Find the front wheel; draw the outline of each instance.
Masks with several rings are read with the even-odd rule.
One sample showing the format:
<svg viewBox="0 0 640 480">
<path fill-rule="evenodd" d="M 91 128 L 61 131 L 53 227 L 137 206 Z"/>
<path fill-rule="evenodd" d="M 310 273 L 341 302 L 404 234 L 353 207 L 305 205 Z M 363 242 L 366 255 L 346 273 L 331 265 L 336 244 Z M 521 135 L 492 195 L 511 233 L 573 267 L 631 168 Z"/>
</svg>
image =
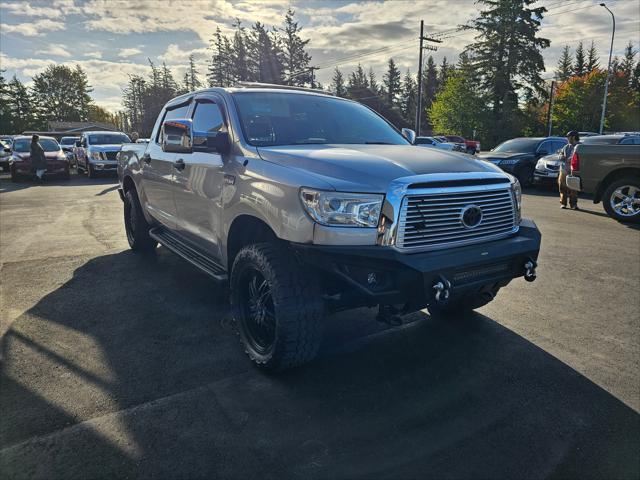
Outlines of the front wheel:
<svg viewBox="0 0 640 480">
<path fill-rule="evenodd" d="M 531 186 L 533 184 L 534 176 L 534 167 L 527 165 L 522 167 L 517 171 L 516 176 L 520 184 L 523 188 Z"/>
<path fill-rule="evenodd" d="M 145 218 L 137 195 L 135 190 L 131 189 L 126 192 L 124 202 L 124 220 L 126 233 L 128 242 L 132 250 L 137 251 L 151 251 L 156 248 L 157 243 L 149 234 L 150 226 Z"/>
<path fill-rule="evenodd" d="M 606 189 L 603 196 L 603 203 L 607 214 L 618 221 L 634 223 L 640 222 L 640 178 L 626 178 L 612 182 Z"/>
<path fill-rule="evenodd" d="M 266 370 L 282 370 L 306 363 L 315 357 L 322 338 L 322 301 L 316 279 L 311 275 L 306 274 L 284 246 L 266 243 L 246 246 L 238 253 L 233 264 L 230 281 L 232 306 L 242 342 L 246 353 L 257 366 Z"/>
</svg>

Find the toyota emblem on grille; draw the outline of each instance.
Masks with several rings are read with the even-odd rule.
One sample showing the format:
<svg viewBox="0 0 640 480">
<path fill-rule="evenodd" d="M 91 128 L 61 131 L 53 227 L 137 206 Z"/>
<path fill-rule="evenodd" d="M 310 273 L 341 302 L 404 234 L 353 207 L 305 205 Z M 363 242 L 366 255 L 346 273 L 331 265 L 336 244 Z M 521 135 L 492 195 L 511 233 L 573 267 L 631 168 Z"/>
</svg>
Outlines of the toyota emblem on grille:
<svg viewBox="0 0 640 480">
<path fill-rule="evenodd" d="M 481 222 L 483 217 L 483 213 L 480 207 L 476 205 L 467 205 L 462 209 L 461 216 L 461 221 L 463 225 L 467 228 L 474 228 L 478 226 Z"/>
</svg>

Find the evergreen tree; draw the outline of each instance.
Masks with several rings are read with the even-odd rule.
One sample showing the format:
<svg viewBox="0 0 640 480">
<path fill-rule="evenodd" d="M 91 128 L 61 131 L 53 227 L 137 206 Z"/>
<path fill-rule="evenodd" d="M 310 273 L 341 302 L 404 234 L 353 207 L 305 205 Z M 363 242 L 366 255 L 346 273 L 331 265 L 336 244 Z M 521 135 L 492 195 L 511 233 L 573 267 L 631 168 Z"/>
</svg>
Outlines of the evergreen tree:
<svg viewBox="0 0 640 480">
<path fill-rule="evenodd" d="M 432 127 L 428 114 L 429 109 L 434 101 L 439 88 L 438 73 L 436 65 L 433 56 L 429 55 L 426 66 L 423 71 L 423 97 L 422 106 L 423 108 L 421 113 L 422 117 L 421 124 L 430 130 Z"/>
<path fill-rule="evenodd" d="M 369 88 L 374 92 L 380 92 L 380 86 L 378 85 L 375 73 L 372 67 L 369 68 L 368 76 Z"/>
<path fill-rule="evenodd" d="M 590 47 L 588 51 L 585 69 L 587 73 L 591 72 L 599 68 L 599 59 L 595 45 L 592 40 Z"/>
<path fill-rule="evenodd" d="M 576 49 L 574 68 L 573 71 L 575 75 L 580 76 L 584 75 L 587 71 L 585 56 L 582 42 L 579 43 Z"/>
<path fill-rule="evenodd" d="M 144 113 L 144 104 L 143 100 L 147 90 L 147 83 L 143 77 L 136 75 L 130 75 L 128 85 L 123 89 L 122 102 L 130 131 L 136 131 L 142 134 L 142 129 Z"/>
<path fill-rule="evenodd" d="M 537 37 L 545 7 L 529 8 L 536 0 L 479 0 L 487 8 L 480 12 L 480 16 L 472 22 L 472 27 L 477 31 L 476 42 L 466 48 L 472 56 L 475 64 L 482 74 L 480 85 L 487 94 L 491 105 L 494 137 L 491 143 L 517 134 L 519 112 L 518 105 L 518 94 L 542 90 L 544 85 L 540 73 L 545 70 L 541 50 L 550 46 L 549 39 Z"/>
<path fill-rule="evenodd" d="M 262 23 L 256 22 L 252 28 L 251 33 L 248 38 L 248 57 L 250 60 L 249 68 L 256 81 L 265 83 L 278 84 L 282 84 L 283 60 L 283 55 L 282 51 L 279 47 L 277 39 L 270 33 Z"/>
<path fill-rule="evenodd" d="M 407 69 L 403 80 L 401 98 L 402 98 L 401 109 L 402 114 L 406 122 L 410 125 L 414 123 L 416 115 L 417 99 L 417 83 L 409 69 Z"/>
<path fill-rule="evenodd" d="M 34 128 L 45 128 L 44 122 L 38 122 L 36 118 L 36 113 L 32 97 L 23 83 L 14 75 L 11 81 L 6 84 L 6 103 L 3 102 L 2 110 L 6 110 L 6 125 L 7 130 L 2 131 L 6 133 L 21 133 L 26 130 Z"/>
<path fill-rule="evenodd" d="M 285 22 L 284 27 L 280 32 L 282 51 L 283 49 L 283 73 L 288 85 L 304 85 L 311 81 L 310 76 L 307 72 L 312 57 L 304 50 L 309 40 L 303 40 L 300 36 L 301 27 L 299 27 L 298 22 L 294 20 L 294 10 L 289 8 L 285 16 Z M 306 72 L 301 74 L 299 72 Z"/>
<path fill-rule="evenodd" d="M 442 89 L 446 83 L 447 79 L 452 70 L 452 66 L 448 64 L 446 56 L 444 56 L 442 61 L 438 78 L 438 83 L 439 89 Z"/>
<path fill-rule="evenodd" d="M 230 81 L 233 72 L 230 72 L 230 64 L 233 64 L 233 57 L 230 50 L 231 50 L 228 39 L 222 34 L 218 26 L 211 40 L 211 46 L 212 54 L 209 63 L 207 75 L 207 79 L 210 87 L 219 86 L 224 87 L 232 85 Z"/>
<path fill-rule="evenodd" d="M 187 91 L 194 91 L 202 87 L 202 84 L 198 76 L 199 75 L 195 64 L 194 56 L 192 53 L 189 57 L 189 64 L 187 72 L 185 74 L 185 86 L 187 87 Z"/>
<path fill-rule="evenodd" d="M 625 46 L 624 58 L 620 65 L 621 72 L 622 71 L 628 80 L 632 79 L 634 67 L 635 61 L 635 56 L 638 52 L 634 49 L 632 41 Z"/>
<path fill-rule="evenodd" d="M 352 91 L 360 89 L 367 89 L 369 86 L 367 77 L 363 68 L 359 63 L 356 70 L 350 74 L 348 82 L 348 91 L 350 97 Z"/>
<path fill-rule="evenodd" d="M 384 91 L 385 91 L 387 103 L 391 106 L 398 105 L 399 103 L 399 96 L 401 88 L 401 75 L 400 71 L 396 66 L 394 61 L 391 57 L 388 62 L 388 68 L 386 73 L 383 78 Z"/>
<path fill-rule="evenodd" d="M 0 133 L 12 133 L 13 129 L 11 123 L 12 123 L 12 119 L 10 115 L 8 106 L 9 104 L 9 91 L 7 83 L 5 78 L 3 74 L 5 70 L 0 70 Z"/>
<path fill-rule="evenodd" d="M 561 83 L 569 79 L 573 74 L 573 64 L 570 49 L 568 45 L 564 46 L 561 56 L 558 62 L 556 72 L 556 76 Z"/>
<path fill-rule="evenodd" d="M 250 80 L 249 72 L 246 61 L 247 53 L 246 43 L 247 44 L 245 28 L 241 24 L 240 20 L 237 18 L 234 24 L 235 29 L 232 46 L 232 74 L 235 81 L 246 81 Z"/>
<path fill-rule="evenodd" d="M 336 96 L 341 97 L 345 97 L 347 93 L 346 89 L 343 75 L 339 68 L 335 67 L 334 73 L 331 84 L 330 89 Z"/>
</svg>

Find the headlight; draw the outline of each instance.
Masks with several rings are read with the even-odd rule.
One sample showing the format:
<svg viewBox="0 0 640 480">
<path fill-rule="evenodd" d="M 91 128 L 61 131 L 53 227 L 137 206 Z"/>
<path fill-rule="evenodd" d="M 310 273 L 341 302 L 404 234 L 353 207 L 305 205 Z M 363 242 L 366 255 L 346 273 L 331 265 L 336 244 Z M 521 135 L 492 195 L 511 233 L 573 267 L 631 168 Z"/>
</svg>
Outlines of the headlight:
<svg viewBox="0 0 640 480">
<path fill-rule="evenodd" d="M 99 152 L 91 152 L 91 154 L 90 155 L 93 160 L 100 161 L 102 160 L 101 153 Z"/>
<path fill-rule="evenodd" d="M 512 191 L 516 207 L 516 223 L 519 224 L 521 219 L 521 215 L 522 193 L 521 186 L 518 180 L 514 176 L 513 178 L 512 187 Z"/>
<path fill-rule="evenodd" d="M 544 170 L 546 168 L 546 164 L 541 160 L 539 160 L 536 165 L 536 169 L 540 170 Z"/>
<path fill-rule="evenodd" d="M 302 188 L 300 194 L 303 206 L 309 215 L 317 222 L 324 225 L 336 226 L 377 227 L 381 210 L 383 195 L 371 194 L 362 194 L 320 191 Z"/>
<path fill-rule="evenodd" d="M 517 163 L 518 163 L 519 159 L 506 159 L 500 161 L 500 165 L 513 165 Z"/>
</svg>

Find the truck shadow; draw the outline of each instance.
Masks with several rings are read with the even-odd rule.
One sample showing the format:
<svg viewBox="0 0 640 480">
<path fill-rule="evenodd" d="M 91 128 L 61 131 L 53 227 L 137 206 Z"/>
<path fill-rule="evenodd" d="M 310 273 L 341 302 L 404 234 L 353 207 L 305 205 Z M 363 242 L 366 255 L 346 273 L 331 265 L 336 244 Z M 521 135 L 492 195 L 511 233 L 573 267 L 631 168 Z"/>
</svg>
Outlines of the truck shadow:
<svg viewBox="0 0 640 480">
<path fill-rule="evenodd" d="M 147 258 L 128 251 L 94 258 L 76 270 L 72 278 L 17 318 L 1 342 L 0 384 L 0 468 L 7 478 L 159 477 L 308 478 L 470 478 L 637 478 L 639 474 L 640 414 L 562 362 L 510 330 L 478 313 L 439 322 L 423 313 L 413 314 L 408 325 L 390 330 L 374 321 L 374 311 L 347 312 L 327 318 L 327 334 L 318 360 L 306 367 L 276 375 L 264 375 L 251 366 L 242 352 L 230 318 L 225 290 L 164 249 Z"/>
</svg>

